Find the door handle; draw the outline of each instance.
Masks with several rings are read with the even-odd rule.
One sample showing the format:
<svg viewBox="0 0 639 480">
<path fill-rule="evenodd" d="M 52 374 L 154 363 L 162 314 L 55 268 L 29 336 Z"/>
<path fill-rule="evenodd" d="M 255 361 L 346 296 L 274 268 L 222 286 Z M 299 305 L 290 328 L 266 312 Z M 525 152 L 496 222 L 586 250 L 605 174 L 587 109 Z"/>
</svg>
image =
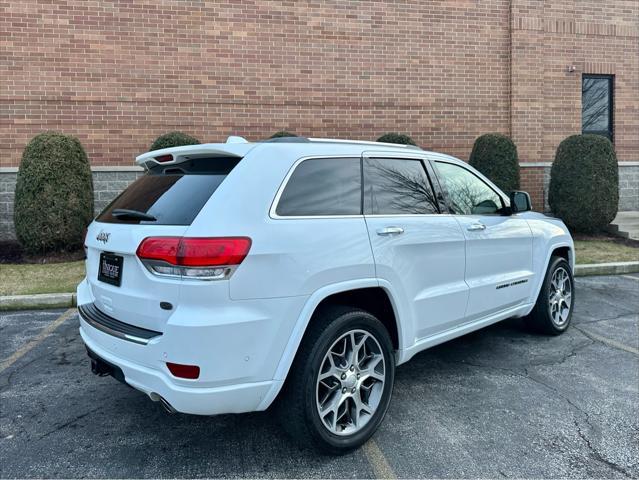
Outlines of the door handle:
<svg viewBox="0 0 639 480">
<path fill-rule="evenodd" d="M 377 230 L 377 234 L 381 236 L 385 236 L 398 235 L 403 233 L 404 229 L 400 227 L 399 227 L 391 226 L 393 227 L 389 227 L 381 228 Z"/>
<path fill-rule="evenodd" d="M 486 229 L 486 225 L 480 222 L 478 222 L 468 226 L 467 229 L 469 231 L 481 231 Z"/>
</svg>

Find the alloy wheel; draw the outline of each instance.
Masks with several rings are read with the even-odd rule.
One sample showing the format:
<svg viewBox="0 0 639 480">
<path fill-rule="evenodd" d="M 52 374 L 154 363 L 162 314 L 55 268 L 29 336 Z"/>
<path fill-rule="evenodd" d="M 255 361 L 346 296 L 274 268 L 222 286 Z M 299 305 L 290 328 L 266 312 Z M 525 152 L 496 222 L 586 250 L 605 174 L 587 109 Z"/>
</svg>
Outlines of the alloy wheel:
<svg viewBox="0 0 639 480">
<path fill-rule="evenodd" d="M 548 299 L 550 316 L 556 328 L 563 328 L 568 321 L 570 313 L 572 297 L 572 285 L 570 277 L 566 269 L 562 267 L 558 267 L 553 273 L 551 278 L 549 300 Z"/>
<path fill-rule="evenodd" d="M 316 402 L 317 410 L 324 426 L 332 433 L 338 435 L 351 435 L 361 430 L 372 418 L 380 403 L 384 389 L 386 368 L 383 352 L 379 343 L 373 335 L 364 330 L 356 329 L 342 334 L 329 348 L 322 361 L 316 384 Z"/>
</svg>

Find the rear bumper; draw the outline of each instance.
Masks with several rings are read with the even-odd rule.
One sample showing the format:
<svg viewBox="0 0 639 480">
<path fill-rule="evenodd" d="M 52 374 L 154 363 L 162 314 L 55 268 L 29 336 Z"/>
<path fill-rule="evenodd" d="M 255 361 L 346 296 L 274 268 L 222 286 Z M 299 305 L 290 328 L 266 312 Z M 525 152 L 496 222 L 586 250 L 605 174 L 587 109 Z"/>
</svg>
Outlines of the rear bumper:
<svg viewBox="0 0 639 480">
<path fill-rule="evenodd" d="M 178 385 L 163 371 L 150 368 L 119 357 L 101 346 L 100 337 L 108 335 L 97 330 L 84 321 L 81 316 L 80 334 L 87 347 L 103 360 L 119 368 L 124 376 L 124 381 L 132 387 L 147 394 L 151 399 L 157 401 L 161 396 L 176 410 L 183 413 L 203 415 L 212 415 L 226 413 L 239 413 L 266 409 L 267 405 L 263 405 L 271 390 L 275 389 L 279 390 L 279 382 L 275 381 L 256 382 L 209 388 L 202 387 Z M 106 337 L 103 341 L 110 341 Z"/>
<path fill-rule="evenodd" d="M 157 400 L 161 397 L 179 412 L 206 415 L 266 410 L 279 391 L 284 379 L 276 379 L 275 374 L 293 327 L 306 298 L 295 297 L 241 301 L 212 301 L 204 295 L 195 295 L 181 303 L 173 312 L 156 336 L 148 335 L 142 343 L 113 334 L 125 332 L 138 339 L 145 332 L 139 327 L 127 326 L 137 331 L 124 329 L 113 321 L 125 324 L 127 318 L 91 318 L 91 311 L 86 308 L 96 300 L 86 279 L 77 288 L 80 317 L 80 334 L 87 347 L 102 359 L 120 369 L 127 384 Z M 172 376 L 165 362 L 200 366 L 200 376 L 195 381 Z"/>
<path fill-rule="evenodd" d="M 163 334 L 159 332 L 133 326 L 117 320 L 100 311 L 93 303 L 78 305 L 79 314 L 83 320 L 93 327 L 115 337 L 143 345 L 146 345 L 156 338 Z"/>
</svg>

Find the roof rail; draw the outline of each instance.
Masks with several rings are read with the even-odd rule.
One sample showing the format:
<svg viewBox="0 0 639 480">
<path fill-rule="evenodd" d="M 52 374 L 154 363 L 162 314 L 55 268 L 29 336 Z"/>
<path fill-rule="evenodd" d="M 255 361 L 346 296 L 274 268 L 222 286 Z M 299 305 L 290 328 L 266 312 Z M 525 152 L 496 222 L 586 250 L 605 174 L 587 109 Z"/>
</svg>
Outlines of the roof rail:
<svg viewBox="0 0 639 480">
<path fill-rule="evenodd" d="M 404 148 L 422 151 L 422 148 L 414 145 L 399 144 L 383 142 L 359 140 L 340 139 L 322 138 L 311 138 L 296 136 L 289 137 L 279 137 L 262 140 L 258 143 L 307 143 L 311 142 L 322 143 L 339 143 L 361 145 L 365 145 L 384 146 Z"/>
<path fill-rule="evenodd" d="M 305 143 L 309 142 L 309 139 L 305 137 L 295 136 L 288 137 L 279 137 L 271 138 L 258 141 L 261 143 Z"/>
<path fill-rule="evenodd" d="M 337 139 L 323 138 L 308 138 L 307 140 L 311 142 L 334 143 L 340 143 L 359 144 L 366 145 L 385 146 L 414 149 L 421 150 L 421 147 L 411 145 L 390 143 L 384 142 L 371 141 L 359 140 Z"/>
</svg>

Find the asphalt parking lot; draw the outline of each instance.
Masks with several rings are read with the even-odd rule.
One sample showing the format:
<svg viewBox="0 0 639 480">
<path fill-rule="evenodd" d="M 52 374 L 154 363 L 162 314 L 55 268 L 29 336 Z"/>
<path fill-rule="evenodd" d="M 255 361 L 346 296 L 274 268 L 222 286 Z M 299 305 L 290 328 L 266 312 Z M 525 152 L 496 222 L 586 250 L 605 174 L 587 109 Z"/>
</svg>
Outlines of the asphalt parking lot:
<svg viewBox="0 0 639 480">
<path fill-rule="evenodd" d="M 3 312 L 0 321 L 0 477 L 466 477 L 639 477 L 639 274 L 613 277 L 577 278 L 576 307 L 572 329 L 560 337 L 543 337 L 526 332 L 518 320 L 510 320 L 421 353 L 398 370 L 392 406 L 380 430 L 363 449 L 341 457 L 324 456 L 289 441 L 269 412 L 213 417 L 169 415 L 155 402 L 110 378 L 92 376 L 79 332 L 76 312 L 54 311 Z"/>
</svg>

